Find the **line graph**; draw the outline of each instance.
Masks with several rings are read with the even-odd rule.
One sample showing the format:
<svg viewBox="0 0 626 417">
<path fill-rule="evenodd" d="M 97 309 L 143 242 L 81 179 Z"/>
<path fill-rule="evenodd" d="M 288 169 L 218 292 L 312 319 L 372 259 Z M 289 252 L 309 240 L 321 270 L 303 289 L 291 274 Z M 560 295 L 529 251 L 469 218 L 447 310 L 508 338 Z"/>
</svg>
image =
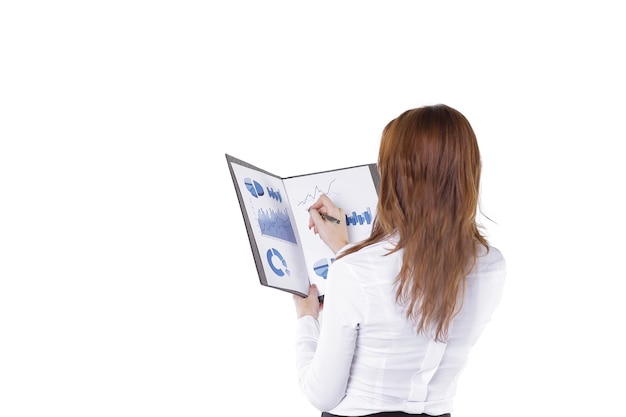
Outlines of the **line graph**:
<svg viewBox="0 0 626 417">
<path fill-rule="evenodd" d="M 321 187 L 316 184 L 314 191 L 308 194 L 301 200 L 297 204 L 298 208 L 302 206 L 308 207 L 308 205 L 312 204 L 323 194 L 331 196 L 331 190 L 332 186 L 336 179 L 332 179 L 327 187 Z M 337 196 L 339 194 L 333 193 Z"/>
</svg>

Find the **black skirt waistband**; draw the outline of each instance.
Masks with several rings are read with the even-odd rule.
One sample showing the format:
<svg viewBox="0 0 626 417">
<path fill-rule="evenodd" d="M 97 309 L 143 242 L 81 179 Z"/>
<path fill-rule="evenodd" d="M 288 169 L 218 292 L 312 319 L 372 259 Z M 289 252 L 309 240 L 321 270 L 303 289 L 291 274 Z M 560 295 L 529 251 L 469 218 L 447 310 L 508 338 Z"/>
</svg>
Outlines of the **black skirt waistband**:
<svg viewBox="0 0 626 417">
<path fill-rule="evenodd" d="M 381 412 L 357 417 L 408 417 L 406 416 L 413 417 L 451 417 L 450 413 L 435 416 L 428 414 L 410 414 L 405 412 L 397 411 L 390 412 Z M 326 412 L 322 412 L 321 417 L 343 417 L 345 416 L 340 416 Z"/>
</svg>

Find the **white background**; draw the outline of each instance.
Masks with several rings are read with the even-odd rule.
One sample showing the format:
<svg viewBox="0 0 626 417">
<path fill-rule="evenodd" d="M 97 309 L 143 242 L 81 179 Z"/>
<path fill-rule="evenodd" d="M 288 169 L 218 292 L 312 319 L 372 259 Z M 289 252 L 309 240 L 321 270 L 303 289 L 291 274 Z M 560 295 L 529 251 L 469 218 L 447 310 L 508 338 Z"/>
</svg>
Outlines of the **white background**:
<svg viewBox="0 0 626 417">
<path fill-rule="evenodd" d="M 283 176 L 376 161 L 381 128 L 405 109 L 443 102 L 465 113 L 477 133 L 483 157 L 482 207 L 491 242 L 507 256 L 509 274 L 501 306 L 477 346 L 459 384 L 454 416 L 496 416 L 618 414 L 623 403 L 624 351 L 623 325 L 624 195 L 625 26 L 619 2 L 515 2 L 323 1 L 8 1 L 0 3 L 0 416 L 211 416 L 228 409 L 232 415 L 319 416 L 299 391 L 295 374 L 293 336 L 295 315 L 291 295 L 260 286 L 224 154 L 230 154 Z"/>
</svg>

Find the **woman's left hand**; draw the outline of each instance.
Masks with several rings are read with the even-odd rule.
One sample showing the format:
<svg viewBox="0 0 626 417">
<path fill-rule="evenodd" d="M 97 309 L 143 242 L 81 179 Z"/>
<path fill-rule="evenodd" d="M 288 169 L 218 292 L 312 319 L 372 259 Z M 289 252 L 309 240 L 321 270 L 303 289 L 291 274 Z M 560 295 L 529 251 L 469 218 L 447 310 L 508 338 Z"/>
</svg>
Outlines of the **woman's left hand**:
<svg viewBox="0 0 626 417">
<path fill-rule="evenodd" d="M 309 315 L 317 320 L 319 316 L 319 312 L 322 310 L 323 304 L 319 302 L 319 291 L 316 285 L 312 284 L 310 287 L 308 297 L 303 297 L 294 294 L 293 297 L 296 308 L 297 317 L 300 318 Z"/>
</svg>

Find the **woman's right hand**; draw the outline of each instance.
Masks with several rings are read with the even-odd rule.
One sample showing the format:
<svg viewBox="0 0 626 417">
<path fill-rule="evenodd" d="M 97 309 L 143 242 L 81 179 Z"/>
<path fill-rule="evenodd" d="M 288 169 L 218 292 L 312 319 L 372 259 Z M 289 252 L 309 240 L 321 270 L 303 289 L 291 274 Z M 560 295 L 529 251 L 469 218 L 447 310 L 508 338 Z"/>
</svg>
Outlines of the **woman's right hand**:
<svg viewBox="0 0 626 417">
<path fill-rule="evenodd" d="M 310 218 L 309 221 L 309 229 L 313 229 L 314 233 L 319 235 L 323 242 L 335 253 L 336 253 L 348 243 L 348 234 L 345 213 L 343 209 L 337 207 L 327 195 L 323 194 L 309 209 Z M 321 216 L 326 215 L 339 219 L 339 223 L 326 220 Z"/>
</svg>

